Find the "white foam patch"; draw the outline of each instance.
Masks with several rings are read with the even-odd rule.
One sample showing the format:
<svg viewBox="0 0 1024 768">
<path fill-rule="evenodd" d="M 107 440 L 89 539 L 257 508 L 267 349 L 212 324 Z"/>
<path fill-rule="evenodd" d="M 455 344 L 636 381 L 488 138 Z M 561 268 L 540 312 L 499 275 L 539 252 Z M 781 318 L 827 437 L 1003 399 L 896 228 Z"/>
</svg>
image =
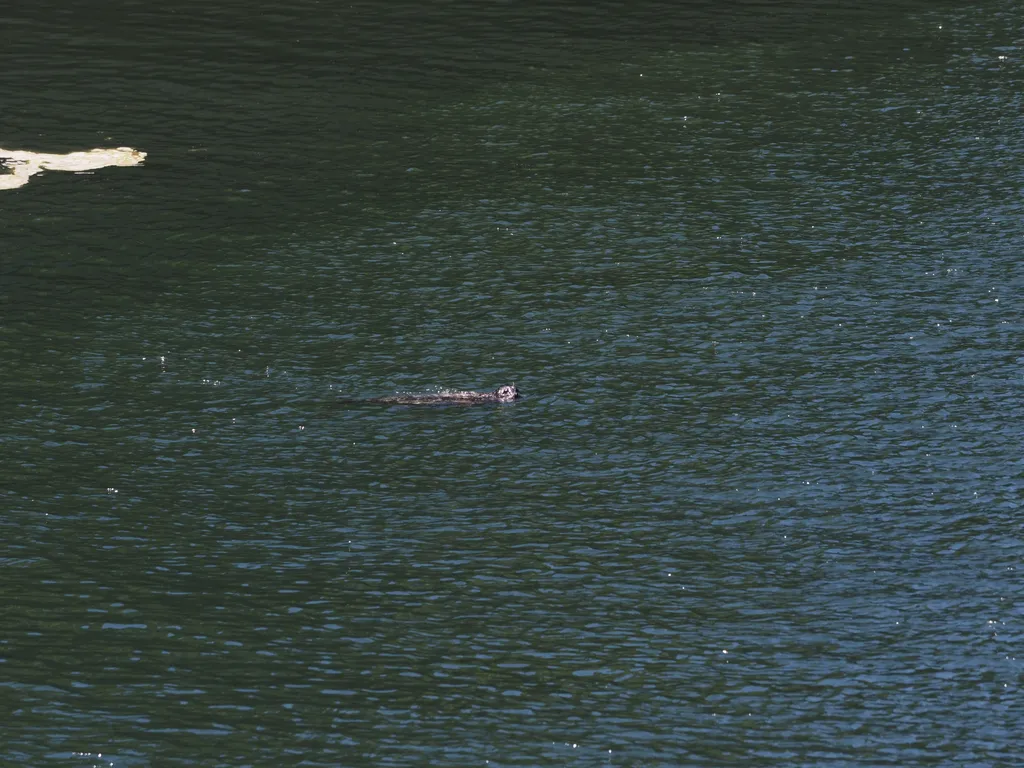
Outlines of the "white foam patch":
<svg viewBox="0 0 1024 768">
<path fill-rule="evenodd" d="M 0 190 L 17 188 L 26 184 L 32 176 L 45 170 L 80 172 L 89 171 L 110 166 L 132 166 L 141 164 L 147 153 L 128 147 L 119 147 L 112 149 L 95 149 L 64 154 L 56 154 L 0 149 L 0 163 L 9 169 L 10 173 L 0 173 Z"/>
</svg>

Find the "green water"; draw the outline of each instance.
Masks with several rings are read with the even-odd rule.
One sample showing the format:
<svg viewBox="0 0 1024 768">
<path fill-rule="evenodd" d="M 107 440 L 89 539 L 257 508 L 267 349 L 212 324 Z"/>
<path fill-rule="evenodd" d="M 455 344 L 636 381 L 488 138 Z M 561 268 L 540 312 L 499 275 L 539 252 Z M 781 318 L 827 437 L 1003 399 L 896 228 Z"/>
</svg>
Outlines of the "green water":
<svg viewBox="0 0 1024 768">
<path fill-rule="evenodd" d="M 1020 701 L 1021 429 L 1024 412 L 1021 5 L 1014 0 L 943 4 L 596 4 L 202 4 L 177 1 L 107 10 L 48 3 L 3 14 L 1 148 L 52 152 L 130 145 L 150 153 L 143 167 L 42 173 L 0 199 L 0 764 L 24 766 L 346 766 L 1015 765 L 1024 716 Z M 515 404 L 464 408 L 383 407 L 358 401 L 398 392 L 493 388 L 514 381 L 525 397 Z"/>
</svg>

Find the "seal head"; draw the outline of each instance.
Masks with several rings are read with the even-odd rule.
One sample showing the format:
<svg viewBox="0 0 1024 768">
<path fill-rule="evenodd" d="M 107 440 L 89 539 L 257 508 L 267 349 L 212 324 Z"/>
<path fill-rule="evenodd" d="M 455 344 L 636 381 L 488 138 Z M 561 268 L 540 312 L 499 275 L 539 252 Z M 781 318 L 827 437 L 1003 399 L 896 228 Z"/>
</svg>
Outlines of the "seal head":
<svg viewBox="0 0 1024 768">
<path fill-rule="evenodd" d="M 520 393 L 514 384 L 512 385 L 505 385 L 500 387 L 493 392 L 496 399 L 500 402 L 511 402 L 520 398 Z"/>
</svg>

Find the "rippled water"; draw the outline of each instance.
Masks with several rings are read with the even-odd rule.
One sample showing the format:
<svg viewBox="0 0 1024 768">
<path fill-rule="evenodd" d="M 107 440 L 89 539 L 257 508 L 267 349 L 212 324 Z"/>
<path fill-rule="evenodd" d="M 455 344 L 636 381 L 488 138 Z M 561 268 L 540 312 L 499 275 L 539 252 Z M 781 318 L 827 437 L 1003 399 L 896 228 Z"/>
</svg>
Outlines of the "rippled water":
<svg viewBox="0 0 1024 768">
<path fill-rule="evenodd" d="M 765 5 L 545 8 L 488 6 L 208 7 L 179 2 L 106 16 L 42 5 L 5 20 L 18 33 L 0 59 L 0 82 L 10 94 L 0 147 L 55 152 L 125 144 L 150 152 L 144 167 L 41 174 L 0 201 L 0 573 L 0 763 L 25 766 L 390 765 L 1013 765 L 1022 726 L 1018 643 L 1023 365 L 1020 4 Z M 385 407 L 359 401 L 390 393 L 492 388 L 514 381 L 526 397 L 514 404 L 464 408 Z"/>
</svg>

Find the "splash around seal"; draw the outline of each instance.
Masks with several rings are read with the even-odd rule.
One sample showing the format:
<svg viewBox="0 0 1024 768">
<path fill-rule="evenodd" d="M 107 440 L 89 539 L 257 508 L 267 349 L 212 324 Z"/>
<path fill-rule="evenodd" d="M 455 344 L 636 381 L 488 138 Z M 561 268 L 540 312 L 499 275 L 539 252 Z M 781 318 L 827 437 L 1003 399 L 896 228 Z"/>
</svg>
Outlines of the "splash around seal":
<svg viewBox="0 0 1024 768">
<path fill-rule="evenodd" d="M 520 393 L 516 386 L 512 384 L 502 386 L 490 392 L 479 392 L 467 390 L 443 390 L 437 393 L 417 394 L 402 394 L 370 399 L 362 402 L 393 405 L 470 405 L 488 403 L 508 403 L 513 402 L 521 397 Z"/>
</svg>

